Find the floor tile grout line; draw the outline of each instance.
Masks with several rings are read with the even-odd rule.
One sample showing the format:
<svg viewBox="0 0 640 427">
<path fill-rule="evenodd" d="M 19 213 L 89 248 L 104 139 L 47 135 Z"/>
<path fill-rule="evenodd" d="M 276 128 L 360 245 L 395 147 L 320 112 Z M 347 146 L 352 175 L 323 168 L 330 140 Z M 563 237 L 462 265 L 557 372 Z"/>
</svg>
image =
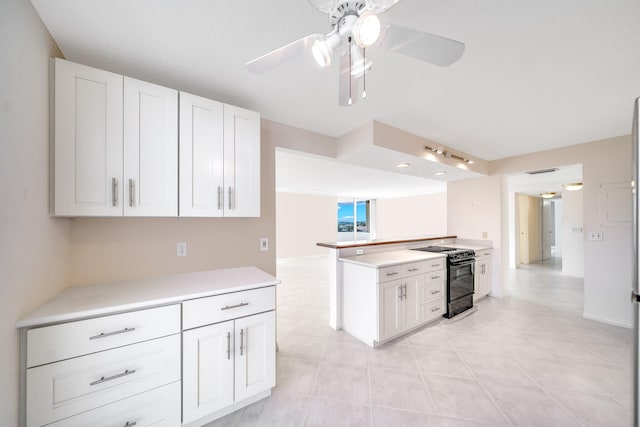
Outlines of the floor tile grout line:
<svg viewBox="0 0 640 427">
<path fill-rule="evenodd" d="M 572 411 L 568 410 L 562 403 L 553 396 L 531 375 L 514 359 L 508 355 L 504 356 L 513 363 L 527 379 L 533 383 L 538 388 L 567 414 L 574 420 L 578 423 L 577 424 L 584 427 L 584 425 L 577 416 L 574 415 Z"/>
<path fill-rule="evenodd" d="M 514 425 L 500 406 L 495 400 L 494 398 L 488 391 L 481 382 L 475 371 L 472 370 L 468 364 L 464 359 L 457 349 L 454 349 L 458 357 L 472 374 L 476 382 L 482 389 L 506 421 L 508 425 L 512 426 Z"/>
</svg>

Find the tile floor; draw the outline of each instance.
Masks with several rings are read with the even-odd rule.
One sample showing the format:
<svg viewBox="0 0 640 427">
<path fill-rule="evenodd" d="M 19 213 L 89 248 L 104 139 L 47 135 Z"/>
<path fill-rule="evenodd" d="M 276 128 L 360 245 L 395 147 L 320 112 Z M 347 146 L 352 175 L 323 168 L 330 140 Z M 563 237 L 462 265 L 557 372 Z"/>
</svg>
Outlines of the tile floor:
<svg viewBox="0 0 640 427">
<path fill-rule="evenodd" d="M 208 425 L 210 426 L 497 426 L 631 426 L 631 331 L 582 318 L 582 280 L 560 275 L 556 265 L 536 265 L 513 271 L 509 279 L 512 296 L 501 299 L 489 297 L 479 301 L 475 312 L 461 319 L 442 320 L 374 350 L 343 332 L 328 328 L 328 256 L 278 260 L 278 275 L 282 282 L 278 290 L 278 329 L 277 384 L 272 396 Z"/>
</svg>

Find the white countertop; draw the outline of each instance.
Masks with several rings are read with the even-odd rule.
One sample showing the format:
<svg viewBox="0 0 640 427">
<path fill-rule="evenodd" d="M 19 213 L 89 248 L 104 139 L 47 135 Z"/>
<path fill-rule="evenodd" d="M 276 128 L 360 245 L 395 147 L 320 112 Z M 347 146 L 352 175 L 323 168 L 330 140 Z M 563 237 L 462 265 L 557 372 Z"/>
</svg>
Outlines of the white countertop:
<svg viewBox="0 0 640 427">
<path fill-rule="evenodd" d="M 146 279 L 73 287 L 67 289 L 39 308 L 17 321 L 18 328 L 66 321 L 167 304 L 180 302 L 185 300 L 273 285 L 280 283 L 278 279 L 255 267 L 236 268 L 188 273 Z"/>
<path fill-rule="evenodd" d="M 443 246 L 462 249 L 470 249 L 475 251 L 479 251 L 483 250 L 492 249 L 492 247 L 490 246 L 475 245 L 465 244 L 460 244 L 456 243 L 454 244 L 450 244 L 446 243 L 439 246 Z"/>
<path fill-rule="evenodd" d="M 339 258 L 340 261 L 376 268 L 384 267 L 407 263 L 427 260 L 439 258 L 443 258 L 447 255 L 440 253 L 435 253 L 410 250 L 400 250 L 396 251 L 379 252 L 353 256 L 347 257 Z"/>
</svg>

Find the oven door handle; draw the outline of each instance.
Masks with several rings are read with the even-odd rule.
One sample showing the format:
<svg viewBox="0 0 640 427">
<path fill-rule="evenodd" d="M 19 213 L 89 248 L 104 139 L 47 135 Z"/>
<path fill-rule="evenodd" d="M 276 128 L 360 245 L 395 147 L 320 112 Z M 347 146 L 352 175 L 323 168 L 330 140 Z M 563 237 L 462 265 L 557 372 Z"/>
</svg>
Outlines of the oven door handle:
<svg viewBox="0 0 640 427">
<path fill-rule="evenodd" d="M 450 265 L 453 266 L 457 266 L 455 267 L 462 266 L 472 264 L 476 263 L 475 262 L 475 258 L 470 258 L 472 259 L 467 259 L 459 261 L 450 261 Z"/>
</svg>

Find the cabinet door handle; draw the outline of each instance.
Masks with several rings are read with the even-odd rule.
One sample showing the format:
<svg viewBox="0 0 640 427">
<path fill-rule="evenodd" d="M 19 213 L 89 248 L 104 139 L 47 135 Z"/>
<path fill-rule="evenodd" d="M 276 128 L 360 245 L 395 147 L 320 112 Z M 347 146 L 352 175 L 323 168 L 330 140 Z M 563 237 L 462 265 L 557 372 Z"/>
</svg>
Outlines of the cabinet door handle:
<svg viewBox="0 0 640 427">
<path fill-rule="evenodd" d="M 420 269 L 418 268 L 411 268 L 407 270 L 410 272 L 418 271 Z"/>
<path fill-rule="evenodd" d="M 136 421 L 131 422 L 127 421 L 125 425 L 122 427 L 132 427 L 138 424 L 137 423 Z"/>
<path fill-rule="evenodd" d="M 403 295 L 402 290 L 402 286 L 401 286 L 399 287 L 398 288 L 399 294 L 398 296 L 400 301 L 402 301 L 403 297 L 402 299 Z"/>
<path fill-rule="evenodd" d="M 230 350 L 231 352 L 230 344 L 230 340 L 231 336 L 230 332 L 228 332 L 227 337 L 227 359 L 230 360 Z"/>
<path fill-rule="evenodd" d="M 250 304 L 247 302 L 238 304 L 235 305 L 222 307 L 221 310 L 222 311 L 230 309 L 238 308 L 240 307 L 247 306 Z"/>
<path fill-rule="evenodd" d="M 431 294 L 436 294 L 442 292 L 439 290 L 431 290 Z"/>
<path fill-rule="evenodd" d="M 92 382 L 88 385 L 92 386 L 96 385 L 113 380 L 119 378 L 130 375 L 135 373 L 137 371 L 134 369 L 130 370 L 125 370 L 124 372 L 109 377 L 105 377 L 103 376 L 98 380 Z"/>
<path fill-rule="evenodd" d="M 405 283 L 403 286 L 402 284 L 403 292 L 403 298 L 406 299 L 407 297 L 407 286 Z"/>
<path fill-rule="evenodd" d="M 222 189 L 219 185 L 217 188 L 217 196 L 218 210 L 222 209 Z"/>
<path fill-rule="evenodd" d="M 244 329 L 241 329 L 240 332 L 240 356 L 244 355 L 243 354 L 244 342 Z"/>
<path fill-rule="evenodd" d="M 228 191 L 228 201 L 229 209 L 233 209 L 232 204 L 232 188 L 233 187 L 229 186 Z"/>
<path fill-rule="evenodd" d="M 111 332 L 103 333 L 101 333 L 97 335 L 89 337 L 89 340 L 93 340 L 107 337 L 124 333 L 135 331 L 135 327 L 130 328 L 126 327 L 124 329 Z"/>
<path fill-rule="evenodd" d="M 112 206 L 116 208 L 118 201 L 118 187 L 117 178 L 113 177 L 115 178 L 112 178 Z"/>
<path fill-rule="evenodd" d="M 437 275 L 435 276 L 431 276 L 432 281 L 433 279 L 437 279 L 441 277 L 442 276 Z"/>
<path fill-rule="evenodd" d="M 435 307 L 430 310 L 433 312 L 435 312 L 440 310 L 440 307 Z"/>
<path fill-rule="evenodd" d="M 391 276 L 399 274 L 398 272 L 387 272 L 386 274 L 387 276 Z"/>
<path fill-rule="evenodd" d="M 134 203 L 134 183 L 133 179 L 129 179 L 129 206 L 132 207 L 133 207 Z"/>
</svg>

